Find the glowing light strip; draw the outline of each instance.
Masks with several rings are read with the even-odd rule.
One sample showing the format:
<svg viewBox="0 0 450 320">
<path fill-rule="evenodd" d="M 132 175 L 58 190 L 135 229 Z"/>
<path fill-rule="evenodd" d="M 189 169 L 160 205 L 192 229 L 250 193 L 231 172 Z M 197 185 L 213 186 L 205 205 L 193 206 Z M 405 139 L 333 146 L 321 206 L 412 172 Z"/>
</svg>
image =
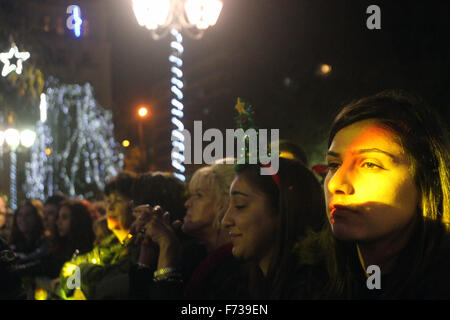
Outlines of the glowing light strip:
<svg viewBox="0 0 450 320">
<path fill-rule="evenodd" d="M 172 53 L 169 57 L 169 60 L 172 64 L 171 71 L 172 73 L 171 84 L 172 82 L 171 91 L 175 97 L 171 101 L 172 108 L 171 111 L 172 117 L 171 122 L 177 127 L 172 130 L 171 137 L 173 148 L 171 154 L 172 165 L 176 171 L 174 172 L 174 176 L 182 181 L 186 181 L 184 176 L 185 168 L 183 164 L 185 159 L 182 153 L 184 150 L 184 137 L 182 131 L 184 130 L 184 126 L 181 120 L 184 116 L 182 111 L 184 107 L 182 102 L 183 96 L 182 90 L 183 86 L 183 82 L 182 79 L 183 73 L 181 69 L 183 62 L 181 56 L 184 50 L 182 43 L 182 36 L 179 31 L 175 29 L 171 29 L 171 34 L 174 38 L 170 45 L 172 49 Z"/>
<path fill-rule="evenodd" d="M 75 21 L 74 26 L 74 30 L 76 37 L 80 37 L 81 33 L 81 26 L 83 21 L 82 20 L 80 16 L 80 10 L 78 6 L 75 6 L 73 10 L 74 20 Z"/>
<path fill-rule="evenodd" d="M 45 93 L 41 93 L 40 98 L 40 120 L 43 124 L 47 119 L 47 100 L 46 95 Z"/>
<path fill-rule="evenodd" d="M 81 11 L 78 5 L 71 5 L 67 7 L 66 11 L 68 14 L 72 14 L 67 18 L 66 25 L 68 29 L 73 30 L 76 37 L 80 37 L 81 33 L 81 26 L 83 22 L 80 15 Z"/>
<path fill-rule="evenodd" d="M 11 149 L 10 155 L 11 159 L 10 170 L 10 201 L 11 209 L 16 210 L 17 208 L 17 191 L 16 184 L 17 184 L 16 180 L 17 160 L 16 152 L 12 150 Z"/>
</svg>

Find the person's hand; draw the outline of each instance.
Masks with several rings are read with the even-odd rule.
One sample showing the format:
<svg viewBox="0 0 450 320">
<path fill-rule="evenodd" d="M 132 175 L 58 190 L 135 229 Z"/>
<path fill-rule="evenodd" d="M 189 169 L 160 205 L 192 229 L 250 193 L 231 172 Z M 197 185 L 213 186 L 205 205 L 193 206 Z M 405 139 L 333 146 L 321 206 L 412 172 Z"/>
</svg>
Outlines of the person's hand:
<svg viewBox="0 0 450 320">
<path fill-rule="evenodd" d="M 158 206 L 152 207 L 147 204 L 134 208 L 133 213 L 136 218 L 132 228 L 136 236 L 136 243 L 143 241 L 148 244 L 152 241 L 156 242 L 159 245 L 163 245 L 164 240 L 169 240 L 169 237 L 175 236 L 175 231 L 180 230 L 182 223 L 179 219 L 170 224 L 170 213 L 168 212 L 163 213 L 162 207 Z M 151 230 L 147 233 L 149 225 Z"/>
<path fill-rule="evenodd" d="M 170 216 L 169 212 L 164 212 L 160 206 L 156 206 L 148 217 L 147 221 L 144 227 L 145 231 L 145 236 L 152 240 L 153 242 L 157 243 L 160 248 L 163 248 L 178 240 L 174 229 L 171 225 L 170 220 Z"/>
<path fill-rule="evenodd" d="M 136 218 L 132 225 L 129 232 L 135 236 L 135 243 L 139 245 L 145 242 L 145 244 L 150 244 L 148 239 L 145 239 L 145 226 L 150 219 L 153 208 L 147 204 L 146 204 L 135 207 L 133 210 L 133 214 Z"/>
<path fill-rule="evenodd" d="M 143 245 L 145 245 L 146 241 L 157 244 L 159 248 L 158 265 L 158 269 L 168 267 L 173 267 L 179 264 L 180 250 L 180 244 L 175 232 L 176 229 L 180 227 L 181 223 L 180 221 L 175 221 L 172 225 L 170 222 L 170 212 L 164 212 L 160 206 L 157 206 L 153 208 L 142 208 L 142 212 L 139 217 L 140 222 L 136 225 L 141 228 L 138 229 L 145 239 Z M 145 220 L 145 223 L 142 227 L 142 225 Z"/>
</svg>

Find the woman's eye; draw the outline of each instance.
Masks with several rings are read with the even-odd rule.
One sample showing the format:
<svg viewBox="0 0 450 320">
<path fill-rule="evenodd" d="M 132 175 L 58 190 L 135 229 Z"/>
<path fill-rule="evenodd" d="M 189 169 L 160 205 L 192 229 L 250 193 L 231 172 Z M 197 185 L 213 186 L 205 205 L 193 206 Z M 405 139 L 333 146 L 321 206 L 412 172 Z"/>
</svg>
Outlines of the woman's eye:
<svg viewBox="0 0 450 320">
<path fill-rule="evenodd" d="M 361 167 L 367 168 L 369 169 L 382 168 L 379 165 L 375 164 L 372 162 L 364 162 Z"/>
<path fill-rule="evenodd" d="M 332 163 L 328 163 L 327 166 L 329 170 L 337 170 L 340 166 L 342 164 L 335 162 L 330 162 Z"/>
<path fill-rule="evenodd" d="M 244 208 L 247 206 L 243 205 L 235 205 L 235 208 L 239 210 Z"/>
</svg>

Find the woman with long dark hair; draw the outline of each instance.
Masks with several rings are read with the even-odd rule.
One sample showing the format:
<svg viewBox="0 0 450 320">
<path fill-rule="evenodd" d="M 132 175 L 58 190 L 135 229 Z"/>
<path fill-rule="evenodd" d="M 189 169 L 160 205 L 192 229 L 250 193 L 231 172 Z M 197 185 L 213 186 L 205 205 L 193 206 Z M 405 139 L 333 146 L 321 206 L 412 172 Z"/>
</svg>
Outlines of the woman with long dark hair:
<svg viewBox="0 0 450 320">
<path fill-rule="evenodd" d="M 261 175 L 261 165 L 239 165 L 236 169 L 237 176 L 230 187 L 231 202 L 222 222 L 229 232 L 233 246 L 232 252 L 235 257 L 248 263 L 249 274 L 247 287 L 249 291 L 249 298 L 258 299 L 294 299 L 303 297 L 302 289 L 303 277 L 307 274 L 297 273 L 298 264 L 293 253 L 296 243 L 300 240 L 310 231 L 317 231 L 322 227 L 325 220 L 324 216 L 320 214 L 324 209 L 324 201 L 320 185 L 311 171 L 298 161 L 280 158 L 278 172 L 271 175 Z"/>
<path fill-rule="evenodd" d="M 95 237 L 93 230 L 93 223 L 89 208 L 83 201 L 77 200 L 69 200 L 61 203 L 56 224 L 57 226 L 57 231 L 61 239 L 61 244 L 59 250 L 60 256 L 66 261 L 70 260 L 70 259 L 77 249 L 78 254 L 82 254 L 92 250 Z"/>
<path fill-rule="evenodd" d="M 450 245 L 448 227 L 450 212 L 449 156 L 447 134 L 440 120 L 422 100 L 400 91 L 387 91 L 358 101 L 347 106 L 339 113 L 332 126 L 329 138 L 327 157 L 329 170 L 324 184 L 327 206 L 328 226 L 316 239 L 304 242 L 305 249 L 313 242 L 323 249 L 322 261 L 327 265 L 329 282 L 317 297 L 362 299 L 371 298 L 393 299 L 400 298 L 450 298 L 450 278 L 447 274 L 450 269 Z M 308 249 L 299 251 L 305 263 L 320 251 L 315 249 L 313 254 Z"/>
<path fill-rule="evenodd" d="M 31 200 L 27 200 L 19 205 L 19 206 L 15 212 L 10 239 L 10 245 L 13 251 L 22 255 L 25 255 L 31 253 L 41 246 L 44 240 L 44 228 L 41 214 L 39 212 L 39 207 Z"/>
</svg>

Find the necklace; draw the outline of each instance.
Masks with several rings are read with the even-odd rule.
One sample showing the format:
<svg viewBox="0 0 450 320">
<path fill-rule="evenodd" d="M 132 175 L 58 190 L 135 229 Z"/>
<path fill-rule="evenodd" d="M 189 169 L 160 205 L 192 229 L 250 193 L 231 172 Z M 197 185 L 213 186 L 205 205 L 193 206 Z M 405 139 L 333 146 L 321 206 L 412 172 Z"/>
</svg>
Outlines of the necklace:
<svg viewBox="0 0 450 320">
<path fill-rule="evenodd" d="M 367 279 L 369 276 L 369 275 L 366 270 L 365 263 L 363 258 L 358 244 L 356 244 L 356 247 L 357 251 L 360 264 L 363 270 L 366 277 Z"/>
</svg>

